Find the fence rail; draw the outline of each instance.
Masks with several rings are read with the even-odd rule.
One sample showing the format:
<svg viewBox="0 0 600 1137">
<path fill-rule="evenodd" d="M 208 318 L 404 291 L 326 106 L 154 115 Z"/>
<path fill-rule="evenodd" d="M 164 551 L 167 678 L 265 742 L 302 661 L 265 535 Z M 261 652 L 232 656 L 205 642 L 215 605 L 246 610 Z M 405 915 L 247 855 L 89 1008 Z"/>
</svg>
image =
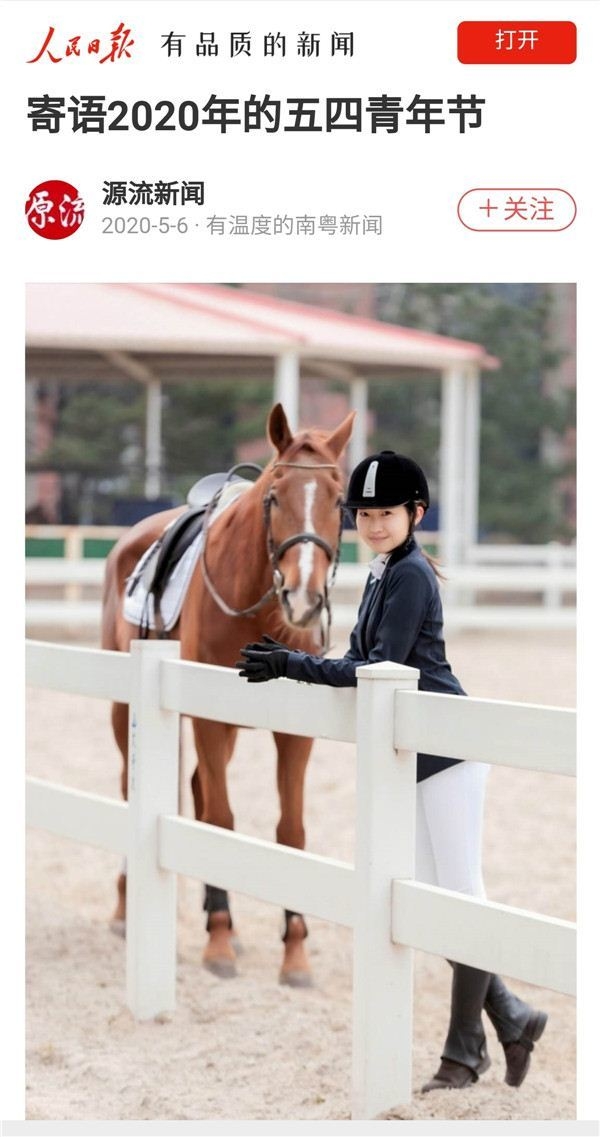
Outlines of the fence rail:
<svg viewBox="0 0 600 1137">
<path fill-rule="evenodd" d="M 121 702 L 130 702 L 131 692 L 131 660 L 129 655 L 115 651 L 104 651 L 28 641 L 26 658 L 27 662 L 27 683 L 32 686 Z"/>
<path fill-rule="evenodd" d="M 576 547 L 574 542 L 568 545 L 554 540 L 543 544 L 530 545 L 482 543 L 470 546 L 466 551 L 465 560 L 470 563 L 500 564 L 505 563 L 527 564 L 527 563 L 574 566 L 576 561 Z M 72 559 L 82 559 L 87 543 L 96 541 L 107 542 L 116 541 L 128 528 L 120 526 L 27 524 L 25 528 L 26 539 L 34 546 L 35 542 L 55 541 L 61 542 L 64 557 Z M 437 546 L 439 542 L 439 532 L 420 530 L 420 536 L 424 544 Z M 357 533 L 353 530 L 344 530 L 343 541 L 350 546 L 357 543 Z M 365 559 L 370 559 L 368 552 Z"/>
<path fill-rule="evenodd" d="M 575 567 L 576 563 L 576 546 L 574 542 L 568 545 L 555 541 L 551 541 L 544 544 L 526 545 L 509 544 L 505 545 L 495 544 L 481 544 L 470 546 L 466 551 L 465 560 L 470 563 L 500 564 L 504 563 L 521 564 L 541 564 L 549 566 L 562 566 Z"/>
<path fill-rule="evenodd" d="M 176 817 L 160 817 L 159 822 L 159 860 L 161 868 L 201 880 L 209 879 L 218 887 L 253 896 L 257 899 L 349 927 L 353 927 L 353 868 L 346 863 L 285 847 L 276 846 L 271 842 L 225 831 L 206 824 Z"/>
<path fill-rule="evenodd" d="M 567 922 L 423 885 L 414 881 L 415 751 L 421 749 L 571 775 L 574 771 L 573 711 L 417 693 L 417 671 L 385 662 L 359 668 L 358 690 L 310 687 L 285 680 L 256 689 L 240 682 L 236 671 L 179 661 L 174 641 L 137 641 L 130 655 L 27 642 L 28 679 L 32 685 L 130 702 L 129 799 L 127 804 L 29 778 L 27 789 L 27 822 L 80 842 L 97 845 L 128 856 L 126 1002 L 140 1020 L 175 1007 L 176 927 L 176 873 L 187 875 L 354 928 L 353 1118 L 369 1118 L 411 1098 L 412 960 L 414 947 L 571 994 L 574 990 L 576 928 Z M 177 816 L 179 714 L 196 714 L 223 721 L 357 743 L 357 826 L 355 866 L 239 835 Z"/>
<path fill-rule="evenodd" d="M 64 559 L 68 561 L 76 561 L 88 557 L 92 560 L 105 556 L 110 548 L 129 527 L 126 526 L 58 525 L 27 524 L 25 528 L 26 550 L 28 557 L 32 559 Z M 342 559 L 367 561 L 371 558 L 368 552 L 359 542 L 357 533 L 354 529 L 343 530 L 342 539 L 343 544 Z M 427 533 L 427 543 L 437 545 L 438 541 L 438 533 Z M 48 556 L 44 557 L 44 552 L 48 552 Z"/>
<path fill-rule="evenodd" d="M 126 803 L 105 797 L 67 788 L 32 777 L 27 777 L 27 822 L 29 826 L 37 827 L 72 840 L 102 848 L 108 851 L 126 854 L 128 847 L 128 808 Z"/>
<path fill-rule="evenodd" d="M 490 627 L 539 629 L 572 629 L 575 624 L 574 598 L 576 589 L 575 547 L 553 543 L 537 546 L 474 545 L 467 551 L 465 564 L 448 567 L 442 587 L 445 603 L 445 623 L 451 629 Z M 101 545 L 100 534 L 105 532 L 113 537 L 122 531 L 92 527 L 27 527 L 30 544 L 41 532 L 64 533 L 65 556 L 28 556 L 26 560 L 26 580 L 27 590 L 26 617 L 29 628 L 56 625 L 72 628 L 99 627 L 101 614 L 99 598 L 105 563 L 104 556 L 83 554 L 94 540 Z M 333 598 L 334 620 L 339 627 L 351 627 L 355 621 L 357 601 L 368 573 L 362 550 L 357 551 L 355 532 L 345 532 L 343 549 L 351 558 L 340 563 Z M 435 534 L 422 534 L 423 542 L 429 546 Z"/>
<path fill-rule="evenodd" d="M 486 970 L 516 976 L 525 981 L 571 995 L 576 994 L 575 971 L 573 964 L 573 927 L 570 922 L 479 899 L 418 882 L 395 880 L 392 886 L 392 940 L 478 968 L 482 954 L 486 959 Z"/>
<path fill-rule="evenodd" d="M 563 709 L 512 702 L 469 698 L 467 712 L 456 696 L 422 692 L 397 693 L 395 707 L 395 744 L 398 749 L 420 750 L 426 753 L 443 754 L 447 757 L 478 761 L 485 750 L 485 763 L 571 776 L 575 775 L 576 724 L 574 714 Z"/>
<path fill-rule="evenodd" d="M 575 565 L 515 564 L 508 561 L 495 564 L 477 563 L 454 566 L 447 570 L 448 584 L 453 586 L 491 592 L 545 592 L 550 589 L 569 593 L 576 590 L 576 572 Z M 105 558 L 67 559 L 47 557 L 34 557 L 26 560 L 26 581 L 28 585 L 56 587 L 79 586 L 100 586 L 103 579 Z M 339 587 L 359 589 L 363 587 L 367 574 L 367 566 L 363 564 L 341 564 L 338 569 L 337 582 Z"/>
</svg>

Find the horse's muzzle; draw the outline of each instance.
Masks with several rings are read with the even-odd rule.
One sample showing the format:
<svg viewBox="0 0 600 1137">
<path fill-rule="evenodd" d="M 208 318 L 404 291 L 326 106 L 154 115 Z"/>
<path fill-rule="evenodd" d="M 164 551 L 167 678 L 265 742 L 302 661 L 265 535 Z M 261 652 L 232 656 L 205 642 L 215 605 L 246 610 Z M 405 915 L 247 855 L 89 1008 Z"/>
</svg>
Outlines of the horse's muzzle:
<svg viewBox="0 0 600 1137">
<path fill-rule="evenodd" d="M 318 623 L 325 604 L 325 598 L 322 593 L 310 590 L 300 589 L 291 590 L 283 589 L 281 595 L 281 600 L 286 620 L 295 627 L 305 628 L 313 626 Z"/>
</svg>

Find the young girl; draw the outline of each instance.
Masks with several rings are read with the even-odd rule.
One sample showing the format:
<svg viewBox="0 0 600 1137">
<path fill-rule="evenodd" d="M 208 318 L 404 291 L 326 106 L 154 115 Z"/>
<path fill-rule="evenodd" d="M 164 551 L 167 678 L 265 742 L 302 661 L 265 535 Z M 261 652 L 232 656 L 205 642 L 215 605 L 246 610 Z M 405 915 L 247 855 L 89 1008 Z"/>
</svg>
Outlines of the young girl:
<svg viewBox="0 0 600 1137">
<path fill-rule="evenodd" d="M 412 533 L 429 507 L 429 489 L 423 470 L 412 459 L 386 449 L 361 461 L 351 475 L 346 505 L 355 515 L 359 536 L 375 554 L 346 655 L 339 659 L 324 659 L 288 649 L 267 637 L 243 649 L 237 666 L 250 683 L 281 677 L 337 686 L 356 686 L 356 669 L 363 664 L 388 660 L 419 669 L 419 690 L 466 695 L 445 657 L 442 608 L 434 563 L 418 546 Z M 417 754 L 416 879 L 444 888 L 484 898 L 481 864 L 482 823 L 487 766 L 431 754 Z M 534 1010 L 508 990 L 499 976 L 451 961 L 453 971 L 450 1022 L 439 1069 L 421 1091 L 465 1087 L 475 1082 L 490 1065 L 481 1013 L 486 1012 L 504 1049 L 506 1064 L 505 1083 L 519 1087 L 529 1070 L 531 1050 L 546 1026 L 547 1014 Z"/>
</svg>

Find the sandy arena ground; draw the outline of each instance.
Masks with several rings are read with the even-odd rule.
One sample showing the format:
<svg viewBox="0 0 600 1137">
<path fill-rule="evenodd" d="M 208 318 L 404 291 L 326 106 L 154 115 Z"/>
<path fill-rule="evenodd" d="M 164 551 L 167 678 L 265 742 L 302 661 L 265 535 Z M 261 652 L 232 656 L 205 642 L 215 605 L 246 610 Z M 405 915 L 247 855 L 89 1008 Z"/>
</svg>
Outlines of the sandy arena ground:
<svg viewBox="0 0 600 1137">
<path fill-rule="evenodd" d="M 178 1002 L 177 1012 L 137 1025 L 124 1005 L 124 943 L 107 930 L 119 865 L 116 856 L 33 830 L 28 833 L 28 904 L 27 1119 L 140 1119 L 244 1119 L 349 1120 L 351 1040 L 351 932 L 311 919 L 309 943 L 316 984 L 313 990 L 294 990 L 278 986 L 281 913 L 244 896 L 233 896 L 233 913 L 244 947 L 237 980 L 220 981 L 199 966 L 204 935 L 199 883 L 180 878 Z M 446 961 L 417 953 L 415 993 L 414 1092 L 412 1103 L 384 1115 L 394 1119 L 575 1119 L 575 1005 L 570 998 L 514 982 L 517 993 L 550 1013 L 548 1028 L 535 1052 L 529 1077 L 519 1091 L 504 1085 L 502 1051 L 491 1031 L 487 1034 L 493 1066 L 477 1085 L 463 1092 L 419 1094 L 419 1087 L 436 1068 L 447 1025 L 450 973 Z M 488 784 L 484 864 L 488 898 L 565 919 L 575 918 L 575 788 L 570 779 L 494 768 Z M 575 705 L 575 636 L 566 632 L 470 632 L 448 635 L 448 652 L 454 668 L 470 695 L 567 706 Z M 109 729 L 106 703 L 44 691 L 31 691 L 28 722 L 29 773 L 96 793 L 118 796 L 119 760 Z M 308 776 L 306 826 L 310 851 L 348 861 L 353 860 L 354 754 L 350 745 L 316 742 Z M 229 783 L 238 830 L 272 840 L 277 818 L 273 740 L 264 732 L 241 731 Z M 191 740 L 186 721 L 186 762 L 192 770 Z"/>
</svg>

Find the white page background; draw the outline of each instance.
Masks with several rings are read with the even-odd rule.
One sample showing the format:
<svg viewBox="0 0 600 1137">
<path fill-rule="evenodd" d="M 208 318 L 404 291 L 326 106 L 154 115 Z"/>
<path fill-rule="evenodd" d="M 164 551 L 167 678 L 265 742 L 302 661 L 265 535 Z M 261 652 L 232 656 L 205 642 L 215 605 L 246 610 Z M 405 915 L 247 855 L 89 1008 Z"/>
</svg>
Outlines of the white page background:
<svg viewBox="0 0 600 1137">
<path fill-rule="evenodd" d="M 597 1118 L 596 960 L 598 745 L 592 717 L 598 677 L 595 581 L 597 576 L 597 403 L 598 243 L 596 174 L 597 136 L 598 10 L 589 2 L 412 2 L 205 3 L 88 3 L 5 3 L 3 235 L 3 372 L 6 389 L 2 454 L 10 587 L 21 593 L 24 284 L 31 281 L 577 281 L 579 302 L 580 656 L 581 737 L 579 837 L 580 885 L 579 1119 Z M 460 135 L 454 122 L 425 135 L 421 127 L 401 125 L 397 135 L 344 132 L 316 135 L 232 131 L 223 137 L 212 127 L 189 133 L 73 134 L 65 123 L 59 135 L 31 131 L 26 116 L 26 97 L 44 94 L 100 94 L 125 100 L 194 99 L 202 105 L 212 92 L 232 98 L 314 96 L 365 97 L 384 93 L 448 98 L 473 92 L 486 99 L 482 128 Z M 104 180 L 205 180 L 207 203 L 201 214 L 382 214 L 384 236 L 347 240 L 322 234 L 309 239 L 211 238 L 204 233 L 110 237 L 102 235 L 102 195 Z M 23 1118 L 22 727 L 22 607 L 12 600 L 6 604 L 4 691 L 7 696 L 3 840 L 10 918 L 5 921 L 3 1019 L 4 1117 Z M 461 65 L 456 58 L 456 27 L 461 21 L 501 17 L 505 19 L 570 19 L 578 24 L 578 60 L 573 66 L 502 67 Z M 481 186 L 564 187 L 577 200 L 578 216 L 571 228 L 561 233 L 472 233 L 458 223 L 455 206 L 466 189 Z M 85 222 L 73 239 L 42 241 L 24 222 L 24 204 L 32 187 L 51 177 L 73 182 L 86 202 Z M 136 43 L 130 61 L 100 66 L 96 57 L 24 64 L 40 48 L 50 23 L 58 29 L 53 47 L 71 35 L 105 36 L 124 19 Z M 214 30 L 225 51 L 230 30 L 252 30 L 259 51 L 254 59 L 197 61 L 190 46 L 199 30 Z M 315 62 L 294 59 L 294 39 L 300 30 L 321 31 L 323 55 Z M 273 30 L 288 35 L 288 56 L 284 62 L 262 58 L 261 36 Z M 329 58 L 328 40 L 332 30 L 355 32 L 354 59 Z M 182 58 L 169 60 L 159 47 L 161 37 L 171 30 L 188 36 Z M 136 216 L 149 210 L 138 207 L 120 213 Z"/>
</svg>

